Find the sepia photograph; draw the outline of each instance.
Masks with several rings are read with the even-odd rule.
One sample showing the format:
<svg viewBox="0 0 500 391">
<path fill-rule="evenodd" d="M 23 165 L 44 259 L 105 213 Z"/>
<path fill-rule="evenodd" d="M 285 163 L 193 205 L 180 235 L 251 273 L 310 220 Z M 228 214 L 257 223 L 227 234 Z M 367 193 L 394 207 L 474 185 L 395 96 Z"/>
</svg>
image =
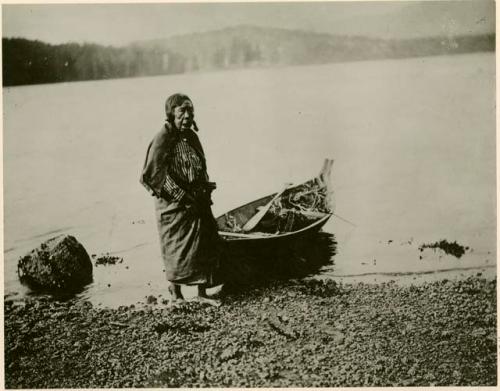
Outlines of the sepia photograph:
<svg viewBox="0 0 500 391">
<path fill-rule="evenodd" d="M 2 4 L 4 377 L 5 389 L 106 388 L 204 388 L 497 386 L 497 226 L 495 4 L 493 0 L 427 1 L 202 2 Z"/>
</svg>

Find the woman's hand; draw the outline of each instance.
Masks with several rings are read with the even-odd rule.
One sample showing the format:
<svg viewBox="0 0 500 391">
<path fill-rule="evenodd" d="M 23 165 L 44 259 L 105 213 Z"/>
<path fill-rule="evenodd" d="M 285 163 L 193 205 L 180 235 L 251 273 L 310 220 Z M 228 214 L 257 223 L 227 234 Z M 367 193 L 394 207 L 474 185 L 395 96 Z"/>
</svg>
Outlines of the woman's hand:
<svg viewBox="0 0 500 391">
<path fill-rule="evenodd" d="M 210 194 L 216 187 L 215 183 L 209 181 L 205 186 L 196 188 L 186 192 L 182 200 L 188 210 L 190 210 L 193 214 L 197 214 L 214 203 L 211 200 Z"/>
<path fill-rule="evenodd" d="M 191 215 L 195 216 L 199 216 L 201 210 L 203 206 L 203 201 L 201 200 L 199 195 L 194 192 L 186 192 L 182 200 L 185 206 L 187 211 L 189 211 Z"/>
<path fill-rule="evenodd" d="M 192 193 L 186 192 L 181 201 L 185 205 L 186 209 L 191 211 L 194 212 L 197 208 L 197 202 L 195 198 Z"/>
</svg>

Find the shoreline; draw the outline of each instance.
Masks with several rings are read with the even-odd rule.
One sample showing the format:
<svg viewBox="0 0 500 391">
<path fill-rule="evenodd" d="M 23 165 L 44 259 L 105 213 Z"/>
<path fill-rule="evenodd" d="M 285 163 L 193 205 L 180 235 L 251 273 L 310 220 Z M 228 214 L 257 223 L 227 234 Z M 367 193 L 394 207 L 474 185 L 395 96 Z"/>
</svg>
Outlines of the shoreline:
<svg viewBox="0 0 500 391">
<path fill-rule="evenodd" d="M 373 284 L 359 283 L 351 284 L 305 279 L 272 282 L 237 292 L 221 292 L 222 307 L 215 308 L 189 302 L 181 307 L 166 308 L 160 305 L 122 306 L 116 309 L 96 308 L 89 302 L 59 302 L 44 298 L 5 303 L 5 376 L 7 388 L 197 387 L 427 386 L 489 386 L 497 384 L 496 329 L 496 280 L 476 276 L 456 281 L 446 280 L 403 287 L 393 282 Z"/>
</svg>

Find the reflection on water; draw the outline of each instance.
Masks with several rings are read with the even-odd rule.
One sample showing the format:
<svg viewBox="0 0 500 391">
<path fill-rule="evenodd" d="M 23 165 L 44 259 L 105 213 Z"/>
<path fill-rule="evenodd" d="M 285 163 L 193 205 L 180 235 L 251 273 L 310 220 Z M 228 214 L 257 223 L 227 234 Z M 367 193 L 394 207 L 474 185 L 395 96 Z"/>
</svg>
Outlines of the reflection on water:
<svg viewBox="0 0 500 391">
<path fill-rule="evenodd" d="M 243 244 L 235 242 L 230 242 L 226 252 L 226 259 L 223 267 L 226 284 L 231 287 L 238 288 L 253 285 L 276 279 L 300 278 L 315 274 L 326 265 L 333 266 L 337 245 L 334 234 L 321 232 L 316 234 L 303 237 L 289 242 L 268 244 L 261 243 L 253 244 Z"/>
<path fill-rule="evenodd" d="M 85 291 L 87 286 L 93 282 L 91 281 L 87 284 L 83 286 L 69 286 L 64 289 L 52 288 L 54 289 L 47 289 L 40 285 L 35 282 L 31 279 L 23 276 L 19 278 L 20 283 L 27 289 L 28 295 L 33 296 L 44 296 L 48 295 L 53 297 L 58 300 L 65 300 L 70 299 Z"/>
</svg>

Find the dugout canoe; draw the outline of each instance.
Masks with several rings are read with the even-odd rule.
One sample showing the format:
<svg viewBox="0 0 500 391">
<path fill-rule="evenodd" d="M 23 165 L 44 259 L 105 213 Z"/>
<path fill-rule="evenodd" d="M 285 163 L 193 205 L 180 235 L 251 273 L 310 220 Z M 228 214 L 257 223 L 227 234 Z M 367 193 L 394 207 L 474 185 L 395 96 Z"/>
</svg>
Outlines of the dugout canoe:
<svg viewBox="0 0 500 391">
<path fill-rule="evenodd" d="M 271 194 L 250 202 L 225 213 L 216 219 L 220 236 L 227 242 L 235 244 L 247 244 L 268 245 L 297 240 L 319 232 L 333 214 L 333 203 L 332 198 L 333 192 L 330 177 L 333 160 L 326 159 L 318 176 L 302 183 L 287 188 L 276 201 L 285 202 L 300 192 L 304 193 L 304 189 L 320 189 L 324 203 L 320 208 L 298 209 L 293 210 L 294 216 L 299 217 L 301 222 L 291 224 L 290 229 L 277 229 L 272 224 L 276 218 L 271 212 L 267 213 L 259 224 L 250 232 L 243 232 L 239 229 L 234 230 L 235 226 L 242 227 L 262 208 L 266 206 L 278 193 Z M 282 209 L 286 211 L 291 209 Z"/>
</svg>

